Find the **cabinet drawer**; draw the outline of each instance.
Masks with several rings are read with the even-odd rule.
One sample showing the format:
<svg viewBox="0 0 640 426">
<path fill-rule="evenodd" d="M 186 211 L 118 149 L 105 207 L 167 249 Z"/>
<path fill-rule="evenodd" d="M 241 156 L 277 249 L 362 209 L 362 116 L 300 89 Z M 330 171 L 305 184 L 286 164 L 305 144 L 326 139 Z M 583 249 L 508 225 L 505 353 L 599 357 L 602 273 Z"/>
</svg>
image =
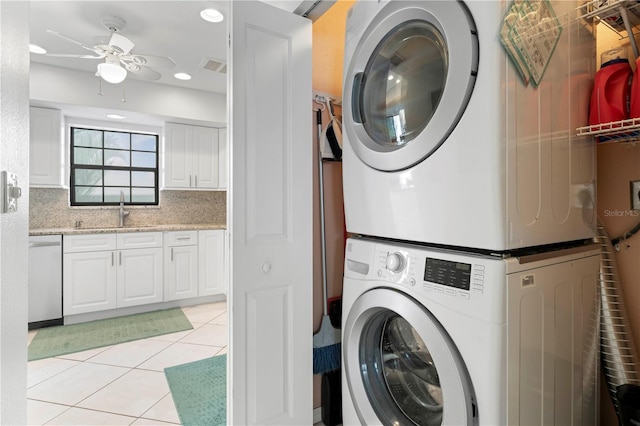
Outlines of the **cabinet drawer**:
<svg viewBox="0 0 640 426">
<path fill-rule="evenodd" d="M 63 236 L 63 253 L 86 252 L 93 251 L 116 250 L 116 234 L 103 233 L 105 234 L 90 234 Z"/>
<path fill-rule="evenodd" d="M 117 249 L 130 249 L 147 248 L 162 247 L 163 237 L 161 232 L 137 232 L 133 233 L 117 233 Z"/>
<path fill-rule="evenodd" d="M 198 241 L 197 236 L 197 231 L 173 231 L 165 233 L 165 245 L 170 246 L 177 246 L 196 245 Z"/>
</svg>

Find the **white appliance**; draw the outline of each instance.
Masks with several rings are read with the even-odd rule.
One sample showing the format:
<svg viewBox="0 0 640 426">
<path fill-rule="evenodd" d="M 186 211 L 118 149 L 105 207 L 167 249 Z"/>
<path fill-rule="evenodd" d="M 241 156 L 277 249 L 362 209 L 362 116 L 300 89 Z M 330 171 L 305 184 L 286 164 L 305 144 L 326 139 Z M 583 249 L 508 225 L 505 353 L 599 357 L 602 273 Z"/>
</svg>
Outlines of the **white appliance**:
<svg viewBox="0 0 640 426">
<path fill-rule="evenodd" d="M 62 235 L 44 235 L 42 236 L 29 236 L 28 298 L 29 303 L 28 310 L 28 317 L 29 329 L 38 328 L 46 326 L 63 324 L 62 303 Z"/>
<path fill-rule="evenodd" d="M 347 17 L 343 95 L 343 170 L 346 226 L 350 233 L 409 241 L 501 251 L 595 237 L 595 147 L 590 137 L 576 137 L 576 128 L 587 124 L 589 99 L 595 63 L 595 41 L 589 25 L 577 19 L 576 1 L 555 1 L 550 3 L 562 30 L 539 87 L 523 83 L 501 45 L 500 34 L 509 1 L 404 1 L 357 1 Z M 540 17 L 538 23 L 557 29 L 555 20 Z"/>
<path fill-rule="evenodd" d="M 347 240 L 343 302 L 342 346 L 343 350 L 343 421 L 345 425 L 399 424 L 434 425 L 597 425 L 599 416 L 596 287 L 599 270 L 599 249 L 594 245 L 585 245 L 550 253 L 506 258 L 358 238 Z"/>
</svg>

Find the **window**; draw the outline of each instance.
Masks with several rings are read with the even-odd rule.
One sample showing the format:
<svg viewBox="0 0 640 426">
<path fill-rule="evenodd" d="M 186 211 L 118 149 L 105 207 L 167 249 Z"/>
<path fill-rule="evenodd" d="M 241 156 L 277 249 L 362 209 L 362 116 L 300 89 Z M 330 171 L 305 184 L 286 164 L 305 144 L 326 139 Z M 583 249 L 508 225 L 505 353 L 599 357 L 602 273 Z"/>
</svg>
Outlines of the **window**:
<svg viewBox="0 0 640 426">
<path fill-rule="evenodd" d="M 128 132 L 71 127 L 71 156 L 70 197 L 72 206 L 103 205 L 117 205 L 120 201 L 121 194 L 123 194 L 125 203 L 129 205 L 158 205 L 158 135 Z"/>
</svg>

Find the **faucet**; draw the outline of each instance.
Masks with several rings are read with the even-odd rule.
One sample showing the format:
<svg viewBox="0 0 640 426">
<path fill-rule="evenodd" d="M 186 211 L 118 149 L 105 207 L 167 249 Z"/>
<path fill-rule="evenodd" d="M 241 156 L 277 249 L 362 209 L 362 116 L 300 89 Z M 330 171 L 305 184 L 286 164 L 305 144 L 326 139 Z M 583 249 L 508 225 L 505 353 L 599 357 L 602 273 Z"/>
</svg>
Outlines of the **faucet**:
<svg viewBox="0 0 640 426">
<path fill-rule="evenodd" d="M 125 218 L 128 216 L 130 212 L 124 210 L 124 195 L 123 191 L 120 191 L 120 195 L 119 214 L 119 227 L 123 227 L 124 225 Z"/>
</svg>

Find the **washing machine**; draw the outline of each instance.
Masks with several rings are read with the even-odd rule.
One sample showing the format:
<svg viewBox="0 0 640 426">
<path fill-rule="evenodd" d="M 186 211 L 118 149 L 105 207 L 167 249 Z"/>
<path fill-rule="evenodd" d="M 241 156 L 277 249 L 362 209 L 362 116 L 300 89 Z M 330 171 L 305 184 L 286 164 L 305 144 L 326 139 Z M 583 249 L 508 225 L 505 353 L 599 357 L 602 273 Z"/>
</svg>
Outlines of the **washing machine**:
<svg viewBox="0 0 640 426">
<path fill-rule="evenodd" d="M 347 16 L 343 90 L 343 183 L 347 231 L 352 233 L 408 241 L 501 251 L 595 237 L 596 222 L 595 205 L 595 146 L 591 137 L 576 137 L 576 128 L 588 124 L 588 108 L 595 66 L 595 44 L 591 24 L 578 18 L 576 1 L 526 2 L 527 6 L 545 5 L 530 13 L 532 31 L 551 35 L 543 40 L 551 55 L 540 59 L 544 67 L 541 80 L 524 82 L 500 41 L 502 33 L 507 41 L 512 36 L 502 28 L 505 22 L 518 18 L 518 11 L 507 13 L 509 1 L 430 1 L 386 0 L 356 2 Z"/>
<path fill-rule="evenodd" d="M 347 240 L 343 297 L 342 348 L 342 375 L 343 421 L 345 425 L 523 425 L 527 424 L 598 425 L 598 314 L 595 295 L 599 268 L 599 249 L 589 244 L 547 253 L 523 254 L 506 258 L 358 238 Z"/>
</svg>

